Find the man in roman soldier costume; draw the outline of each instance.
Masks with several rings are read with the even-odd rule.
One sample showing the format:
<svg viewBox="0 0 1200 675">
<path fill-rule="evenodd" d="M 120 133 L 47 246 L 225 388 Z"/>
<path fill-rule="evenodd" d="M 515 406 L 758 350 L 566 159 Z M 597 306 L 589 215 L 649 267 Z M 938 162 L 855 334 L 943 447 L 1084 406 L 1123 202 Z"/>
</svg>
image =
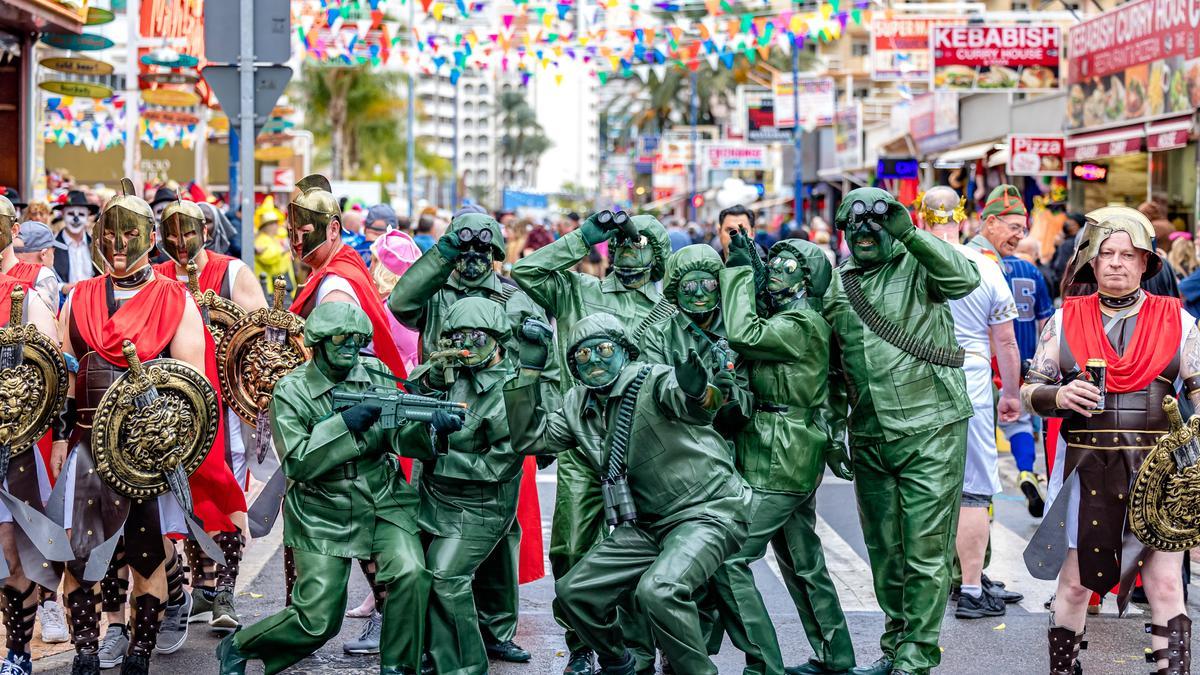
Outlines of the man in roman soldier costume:
<svg viewBox="0 0 1200 675">
<path fill-rule="evenodd" d="M 64 547 L 61 556 L 48 556 L 38 547 L 56 536 L 65 545 L 65 533 L 44 516 L 44 504 L 49 495 L 50 470 L 40 452 L 32 445 L 56 417 L 66 391 L 66 365 L 58 348 L 58 330 L 53 313 L 39 294 L 8 275 L 0 275 L 0 466 L 3 488 L 0 492 L 0 541 L 7 570 L 0 603 L 5 619 L 7 653 L 0 669 L 4 675 L 22 675 L 32 669 L 30 649 L 38 598 L 34 592 L 36 584 L 49 591 L 57 590 L 62 568 L 53 561 L 70 559 L 69 547 Z M 8 200 L 0 196 L 0 248 L 10 249 L 17 211 Z M 36 329 L 36 335 L 22 324 Z"/>
<path fill-rule="evenodd" d="M 245 312 L 267 307 L 263 293 L 252 270 L 239 259 L 205 249 L 205 214 L 196 203 L 184 199 L 166 205 L 159 224 L 159 247 L 169 259 L 154 266 L 156 274 L 188 283 L 189 262 L 195 265 L 199 293 L 213 292 L 217 297 L 230 301 Z M 246 513 L 229 514 L 235 526 L 235 531 L 214 533 L 213 537 L 224 553 L 227 564 L 218 566 L 206 556 L 194 539 L 185 543 L 191 578 L 193 604 L 190 621 L 206 620 L 214 629 L 231 630 L 240 625 L 232 600 L 238 569 L 245 543 Z M 253 430 L 226 406 L 222 411 L 225 425 L 226 460 L 239 484 L 245 489 L 248 485 L 248 465 L 246 451 Z M 213 325 L 214 339 L 220 329 L 229 327 Z M 215 324 L 211 308 L 208 324 Z"/>
<path fill-rule="evenodd" d="M 183 587 L 182 566 L 168 535 L 197 537 L 222 564 L 224 559 L 205 531 L 236 531 L 227 514 L 245 511 L 245 498 L 224 461 L 221 420 L 207 419 L 206 410 L 217 416 L 215 349 L 197 306 L 183 284 L 156 274 L 148 262 L 155 240 L 153 212 L 126 179 L 121 190 L 103 208 L 94 241 L 108 273 L 77 284 L 60 315 L 59 333 L 64 336 L 64 353 L 79 360 L 72 386 L 74 390 L 55 429 L 54 458 L 68 456 L 60 480 L 65 486 L 62 502 L 49 505 L 60 511 L 76 558 L 68 565 L 64 586 L 76 652 L 73 673 L 98 673 L 102 665 L 99 635 L 100 581 L 109 570 L 105 609 L 119 610 L 126 596 L 115 574 L 127 563 L 132 579 L 132 635 L 121 613 L 109 627 L 105 640 L 107 667 L 123 663 L 123 673 L 147 673 L 152 651 L 172 652 L 183 645 L 191 602 Z M 126 369 L 136 381 L 146 377 L 140 362 L 153 359 L 165 365 L 157 367 L 210 392 L 191 401 L 211 402 L 211 406 L 183 408 L 179 396 L 154 404 L 171 389 L 170 378 L 155 382 L 144 397 L 105 396 L 114 387 L 124 386 Z M 171 460 L 185 443 L 194 450 L 187 458 L 190 477 L 183 481 L 170 471 L 180 467 Z M 142 485 L 147 472 L 168 478 L 169 494 Z M 167 622 L 177 627 L 182 616 L 184 633 L 162 640 L 158 630 Z M 138 405 L 135 413 L 117 415 L 119 405 Z M 126 644 L 125 654 L 115 653 Z"/>
<path fill-rule="evenodd" d="M 1123 612 L 1139 572 L 1151 609 L 1151 623 L 1145 625 L 1154 650 L 1146 656 L 1161 675 L 1185 675 L 1190 672 L 1190 623 L 1185 607 L 1180 571 L 1183 553 L 1150 549 L 1132 535 L 1126 520 L 1132 480 L 1153 446 L 1171 428 L 1162 401 L 1183 386 L 1192 402 L 1200 404 L 1200 335 L 1178 299 L 1149 294 L 1139 287 L 1142 281 L 1155 275 L 1160 266 L 1148 218 L 1128 207 L 1105 207 L 1089 213 L 1077 247 L 1074 281 L 1095 284 L 1098 292 L 1068 299 L 1044 328 L 1022 395 L 1025 406 L 1038 415 L 1063 418 L 1062 433 L 1067 449 L 1056 454 L 1045 519 L 1026 550 L 1026 563 L 1034 577 L 1058 581 L 1048 636 L 1051 673 L 1081 673 L 1078 657 L 1083 641 L 1088 600 L 1092 592 L 1104 593 L 1117 586 L 1118 607 Z"/>
</svg>

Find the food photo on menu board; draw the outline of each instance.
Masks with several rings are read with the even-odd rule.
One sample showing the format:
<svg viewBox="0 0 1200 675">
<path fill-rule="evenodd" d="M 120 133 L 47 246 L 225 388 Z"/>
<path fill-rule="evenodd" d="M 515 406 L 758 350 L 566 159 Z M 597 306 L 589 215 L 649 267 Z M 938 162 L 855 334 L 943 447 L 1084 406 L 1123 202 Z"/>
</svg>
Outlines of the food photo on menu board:
<svg viewBox="0 0 1200 675">
<path fill-rule="evenodd" d="M 1158 117 L 1175 113 L 1188 113 L 1200 104 L 1200 58 L 1185 61 L 1182 57 L 1175 56 L 1148 63 L 1142 63 L 1102 77 L 1093 77 L 1070 86 L 1068 100 L 1068 119 L 1071 128 L 1097 126 L 1118 122 Z"/>
<path fill-rule="evenodd" d="M 935 89 L 977 91 L 1000 90 L 1052 90 L 1059 87 L 1061 30 L 1056 26 L 934 26 L 930 34 L 930 42 L 933 59 L 933 85 Z"/>
</svg>

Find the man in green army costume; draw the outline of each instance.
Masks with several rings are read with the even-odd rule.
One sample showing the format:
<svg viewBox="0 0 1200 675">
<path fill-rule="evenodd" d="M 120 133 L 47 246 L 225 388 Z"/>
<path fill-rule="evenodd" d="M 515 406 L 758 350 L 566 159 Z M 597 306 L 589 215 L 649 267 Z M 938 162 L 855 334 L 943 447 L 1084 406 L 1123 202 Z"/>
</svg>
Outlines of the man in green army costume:
<svg viewBox="0 0 1200 675">
<path fill-rule="evenodd" d="M 836 333 L 849 401 L 849 439 L 861 521 L 872 567 L 876 597 L 887 618 L 880 645 L 884 655 L 872 665 L 854 669 L 855 673 L 910 675 L 926 674 L 940 662 L 939 636 L 948 590 L 956 520 L 963 479 L 967 419 L 973 414 L 962 369 L 963 351 L 955 342 L 953 320 L 946 300 L 963 298 L 980 284 L 980 274 L 973 263 L 947 243 L 914 227 L 907 210 L 887 192 L 876 188 L 859 188 L 848 193 L 837 210 L 835 225 L 845 233 L 852 258 L 839 268 L 826 297 L 824 312 Z"/>
<path fill-rule="evenodd" d="M 820 314 L 822 299 L 830 283 L 832 269 L 821 249 L 805 240 L 791 239 L 778 242 L 770 249 L 762 293 L 757 298 L 754 265 L 757 254 L 749 237 L 739 233 L 730 240 L 726 269 L 720 273 L 721 298 L 730 346 L 746 359 L 756 411 L 748 427 L 735 437 L 737 468 L 753 489 L 754 498 L 748 538 L 740 551 L 728 559 L 714 575 L 724 625 L 734 645 L 746 653 L 746 675 L 783 675 L 785 670 L 775 629 L 749 566 L 763 557 L 772 544 L 784 583 L 792 597 L 815 655 L 807 663 L 786 669 L 787 675 L 815 675 L 847 672 L 856 663 L 850 634 L 816 534 L 816 494 L 826 463 L 839 478 L 853 478 L 845 445 L 834 444 L 826 421 L 831 327 Z M 765 316 L 758 315 L 756 304 L 764 309 Z"/>
<path fill-rule="evenodd" d="M 654 284 L 663 278 L 666 261 L 671 249 L 666 229 L 651 215 L 637 215 L 629 218 L 632 227 L 620 228 L 616 218 L 606 219 L 601 212 L 586 218 L 579 228 L 517 262 L 512 269 L 513 280 L 556 320 L 559 335 L 569 335 L 578 322 L 593 313 L 607 313 L 628 323 L 638 339 L 651 312 L 662 296 Z M 601 539 L 604 529 L 600 488 L 578 452 L 565 452 L 558 456 L 556 501 L 553 515 L 549 558 L 554 577 L 559 580 Z M 602 279 L 570 270 L 588 255 L 590 247 L 608 240 L 613 273 Z M 593 654 L 568 628 L 565 636 L 570 658 L 563 672 L 568 675 L 588 675 L 592 672 Z M 651 665 L 653 655 L 640 652 L 638 656 Z M 559 361 L 565 363 L 565 352 L 560 340 Z M 636 230 L 636 238 L 624 230 Z M 556 614 L 556 619 L 563 625 L 562 617 Z"/>
<path fill-rule="evenodd" d="M 495 302 L 507 316 L 511 335 L 515 335 L 528 317 L 546 322 L 545 312 L 513 283 L 494 272 L 493 261 L 503 261 L 506 253 L 500 224 L 490 216 L 480 213 L 464 213 L 455 218 L 446 234 L 404 273 L 389 296 L 388 306 L 402 324 L 420 333 L 423 360 L 437 350 L 445 315 L 453 303 L 464 297 L 482 297 Z M 515 643 L 518 613 L 518 559 L 522 531 L 515 520 L 503 541 L 477 571 L 473 585 L 483 638 L 490 657 L 510 662 L 527 662 L 532 655 Z M 560 372 L 555 358 L 542 373 L 543 399 L 554 408 L 560 400 Z M 516 342 L 512 339 L 505 346 L 508 353 L 515 354 Z"/>
<path fill-rule="evenodd" d="M 514 371 L 514 362 L 506 357 L 505 348 L 511 341 L 510 320 L 498 303 L 482 297 L 469 297 L 456 301 L 444 315 L 441 336 L 464 354 L 449 364 L 438 358 L 416 369 L 413 379 L 453 401 L 467 404 L 470 413 L 462 429 L 446 437 L 447 453 L 424 465 L 419 483 L 420 503 L 417 520 L 425 534 L 425 562 L 432 576 L 428 624 L 430 652 L 436 672 L 442 675 L 481 675 L 488 672 L 488 656 L 479 625 L 472 584 L 479 566 L 501 547 L 515 520 L 523 458 L 510 444 L 502 387 Z"/>
<path fill-rule="evenodd" d="M 356 392 L 374 385 L 395 386 L 381 360 L 358 355 L 372 337 L 372 326 L 366 314 L 354 304 L 337 302 L 318 305 L 305 322 L 305 340 L 314 358 L 279 380 L 275 387 L 271 408 L 272 429 L 284 472 L 290 483 L 284 499 L 284 543 L 294 550 L 297 578 L 288 608 L 224 639 L 217 648 L 221 675 L 241 675 L 248 659 L 262 659 L 266 673 L 278 673 L 311 654 L 339 632 L 347 602 L 347 583 L 353 559 L 374 559 L 378 569 L 377 580 L 388 591 L 383 613 L 381 674 L 417 673 L 420 666 L 431 576 L 424 565 L 416 517 L 417 494 L 400 473 L 395 452 L 423 460 L 434 456 L 427 425 L 410 423 L 393 430 L 373 427 L 382 412 L 380 406 L 363 402 L 336 414 L 331 396 L 335 389 Z M 442 435 L 460 427 L 460 420 L 439 411 L 431 424 Z"/>
<path fill-rule="evenodd" d="M 704 675 L 718 672 L 708 655 L 693 594 L 707 581 L 726 557 L 739 549 L 746 534 L 751 492 L 734 468 L 728 446 L 712 427 L 713 414 L 725 402 L 721 390 L 733 374 L 723 370 L 711 376 L 695 351 L 675 366 L 634 362 L 639 353 L 617 316 L 602 312 L 583 319 L 572 329 L 566 365 L 580 383 L 567 392 L 561 409 L 547 413 L 539 400 L 536 379 L 527 375 L 538 364 L 522 353 L 522 374 L 506 387 L 505 396 L 513 442 L 521 452 L 538 454 L 574 451 L 603 495 L 605 520 L 615 528 L 556 583 L 555 609 L 587 647 L 598 653 L 602 674 L 634 675 L 636 665 L 616 616 L 617 607 L 631 599 L 647 615 L 653 638 L 669 659 L 676 673 Z"/>
</svg>

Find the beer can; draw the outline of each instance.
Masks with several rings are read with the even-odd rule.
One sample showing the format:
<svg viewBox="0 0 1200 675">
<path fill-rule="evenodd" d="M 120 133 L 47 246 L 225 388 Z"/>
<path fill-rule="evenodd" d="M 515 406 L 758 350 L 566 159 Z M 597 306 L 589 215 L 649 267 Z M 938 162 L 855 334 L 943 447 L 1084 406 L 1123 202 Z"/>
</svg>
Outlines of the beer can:
<svg viewBox="0 0 1200 675">
<path fill-rule="evenodd" d="M 1095 407 L 1090 412 L 1098 413 L 1103 412 L 1105 408 L 1106 390 L 1106 360 L 1098 358 L 1092 358 L 1087 360 L 1086 365 L 1086 370 L 1089 381 L 1099 389 L 1100 397 Z"/>
</svg>

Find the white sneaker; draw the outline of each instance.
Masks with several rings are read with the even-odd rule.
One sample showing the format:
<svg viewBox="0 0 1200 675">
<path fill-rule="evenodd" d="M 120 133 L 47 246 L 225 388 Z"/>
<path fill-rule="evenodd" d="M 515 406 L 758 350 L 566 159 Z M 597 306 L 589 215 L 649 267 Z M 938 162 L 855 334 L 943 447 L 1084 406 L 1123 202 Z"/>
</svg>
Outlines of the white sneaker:
<svg viewBox="0 0 1200 675">
<path fill-rule="evenodd" d="M 37 619 L 41 626 L 41 641 L 51 644 L 64 643 L 69 640 L 69 635 L 62 606 L 54 601 L 46 601 L 37 608 Z"/>
</svg>

